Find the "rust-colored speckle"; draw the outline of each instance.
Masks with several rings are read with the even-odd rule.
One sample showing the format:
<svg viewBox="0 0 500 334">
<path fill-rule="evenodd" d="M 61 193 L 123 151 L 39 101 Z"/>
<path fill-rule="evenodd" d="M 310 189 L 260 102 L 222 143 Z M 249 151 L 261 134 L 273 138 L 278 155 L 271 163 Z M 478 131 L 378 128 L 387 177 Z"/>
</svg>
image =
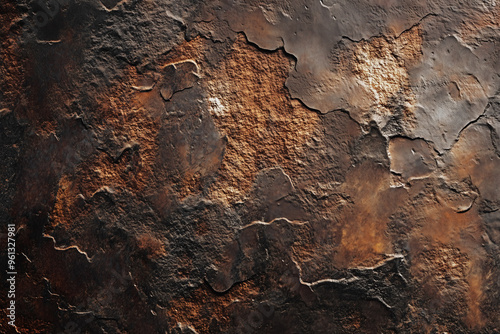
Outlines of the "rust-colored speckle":
<svg viewBox="0 0 500 334">
<path fill-rule="evenodd" d="M 219 129 L 228 139 L 226 153 L 220 171 L 219 181 L 212 186 L 211 190 L 213 198 L 224 198 L 231 204 L 243 198 L 253 182 L 257 172 L 261 167 L 281 165 L 286 169 L 293 169 L 297 164 L 296 159 L 303 146 L 310 138 L 319 120 L 318 115 L 305 107 L 300 102 L 291 99 L 284 85 L 287 76 L 293 65 L 293 61 L 280 50 L 272 53 L 264 53 L 246 42 L 241 34 L 234 44 L 231 52 L 215 72 L 207 84 L 209 100 L 212 104 L 210 111 Z"/>
<path fill-rule="evenodd" d="M 389 174 L 380 167 L 370 163 L 366 163 L 354 169 L 347 175 L 344 191 L 350 194 L 353 204 L 343 207 L 341 211 L 342 230 L 339 248 L 334 258 L 337 265 L 341 267 L 370 266 L 383 259 L 384 255 L 392 252 L 391 243 L 385 232 L 389 217 L 393 212 L 394 208 L 390 203 L 398 198 L 403 198 L 405 190 L 401 189 L 390 188 L 390 181 Z"/>
<path fill-rule="evenodd" d="M 421 48 L 422 42 L 421 29 L 417 26 L 405 32 L 398 38 L 391 40 L 384 38 L 376 38 L 358 43 L 353 50 L 352 56 L 346 59 L 350 60 L 348 64 L 359 86 L 363 91 L 366 100 L 358 101 L 356 96 L 351 97 L 354 102 L 367 103 L 365 113 L 361 118 L 367 121 L 371 118 L 376 120 L 377 116 L 383 117 L 394 113 L 396 109 L 402 109 L 403 122 L 411 126 L 414 122 L 413 112 L 416 105 L 416 98 L 409 84 L 408 70 L 421 59 L 422 53 Z"/>
<path fill-rule="evenodd" d="M 156 237 L 149 234 L 142 234 L 137 237 L 137 244 L 138 252 L 145 256 L 149 259 L 157 258 L 166 254 L 164 243 Z"/>
<path fill-rule="evenodd" d="M 166 313 L 173 327 L 179 322 L 191 324 L 199 333 L 210 333 L 209 327 L 210 323 L 206 318 L 208 314 L 219 323 L 221 329 L 227 328 L 231 321 L 231 318 L 226 310 L 235 302 L 249 298 L 253 298 L 258 297 L 260 290 L 251 282 L 243 282 L 234 287 L 227 293 L 223 295 L 218 295 L 207 286 L 203 285 L 188 296 L 181 298 L 177 298 L 171 301 Z"/>
</svg>

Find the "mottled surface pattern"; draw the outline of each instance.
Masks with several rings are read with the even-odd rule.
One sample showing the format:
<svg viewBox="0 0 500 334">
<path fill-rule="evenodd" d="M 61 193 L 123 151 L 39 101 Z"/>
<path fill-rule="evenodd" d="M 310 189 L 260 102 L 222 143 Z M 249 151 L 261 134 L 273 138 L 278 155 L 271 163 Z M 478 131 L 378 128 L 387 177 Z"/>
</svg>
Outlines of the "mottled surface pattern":
<svg viewBox="0 0 500 334">
<path fill-rule="evenodd" d="M 219 0 L 209 1 L 187 0 L 1 0 L 0 11 L 0 203 L 2 283 L 0 333 L 138 333 L 283 333 L 500 333 L 500 4 L 498 0 Z M 7 223 L 16 225 L 16 328 L 7 324 Z"/>
</svg>

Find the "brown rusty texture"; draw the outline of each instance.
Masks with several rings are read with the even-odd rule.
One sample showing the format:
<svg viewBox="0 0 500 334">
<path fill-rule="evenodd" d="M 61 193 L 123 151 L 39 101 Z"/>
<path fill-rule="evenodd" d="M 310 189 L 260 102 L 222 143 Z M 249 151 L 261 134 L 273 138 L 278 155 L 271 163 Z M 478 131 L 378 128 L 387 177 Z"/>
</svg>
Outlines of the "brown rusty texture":
<svg viewBox="0 0 500 334">
<path fill-rule="evenodd" d="M 284 333 L 500 333 L 500 0 L 271 0 L 158 1 L 146 0 L 5 0 L 0 5 L 0 199 L 2 278 L 0 333 Z M 7 223 L 16 225 L 16 327 L 9 325 L 7 288 Z"/>
</svg>

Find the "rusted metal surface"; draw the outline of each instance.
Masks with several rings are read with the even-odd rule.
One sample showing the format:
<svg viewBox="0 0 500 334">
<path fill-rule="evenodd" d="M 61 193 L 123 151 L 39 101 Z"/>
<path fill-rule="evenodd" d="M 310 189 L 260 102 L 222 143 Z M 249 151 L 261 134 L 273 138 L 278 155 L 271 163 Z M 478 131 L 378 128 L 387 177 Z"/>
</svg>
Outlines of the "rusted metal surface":
<svg viewBox="0 0 500 334">
<path fill-rule="evenodd" d="M 500 333 L 500 249 L 499 183 L 500 179 L 500 19 L 497 1 L 332 1 L 228 1 L 73 0 L 9 1 L 0 4 L 0 147 L 2 265 L 8 269 L 8 228 L 15 225 L 15 298 L 10 298 L 10 274 L 2 281 L 0 333 Z M 15 300 L 15 328 L 6 308 Z"/>
</svg>

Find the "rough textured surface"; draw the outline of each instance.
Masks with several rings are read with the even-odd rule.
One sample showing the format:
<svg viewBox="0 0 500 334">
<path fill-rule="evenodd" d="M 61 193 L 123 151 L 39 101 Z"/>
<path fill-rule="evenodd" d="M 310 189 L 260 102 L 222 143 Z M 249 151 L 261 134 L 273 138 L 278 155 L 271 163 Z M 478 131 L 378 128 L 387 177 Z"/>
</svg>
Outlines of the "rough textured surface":
<svg viewBox="0 0 500 334">
<path fill-rule="evenodd" d="M 0 3 L 0 201 L 2 273 L 7 265 L 7 224 L 16 224 L 16 327 L 8 325 L 9 282 L 2 280 L 0 333 L 500 333 L 500 5 L 494 0 L 403 0 L 172 1 L 128 0 L 8 0 Z"/>
</svg>

